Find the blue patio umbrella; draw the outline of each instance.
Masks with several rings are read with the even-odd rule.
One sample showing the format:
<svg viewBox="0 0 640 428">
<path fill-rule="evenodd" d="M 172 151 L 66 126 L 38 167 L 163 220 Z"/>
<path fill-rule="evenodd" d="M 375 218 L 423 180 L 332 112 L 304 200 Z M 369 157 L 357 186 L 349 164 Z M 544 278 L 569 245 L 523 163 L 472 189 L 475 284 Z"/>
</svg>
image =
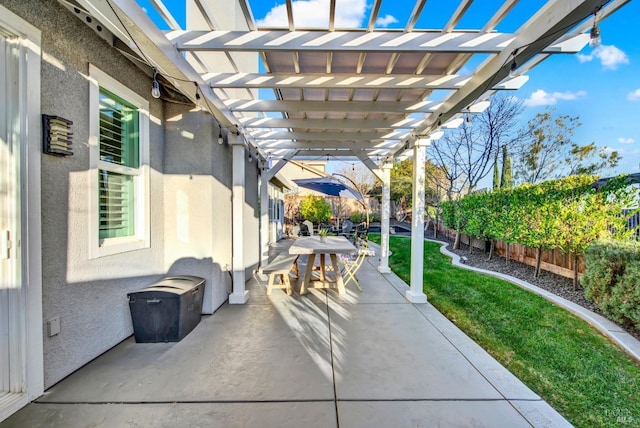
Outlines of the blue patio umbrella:
<svg viewBox="0 0 640 428">
<path fill-rule="evenodd" d="M 298 186 L 319 192 L 329 196 L 335 196 L 354 199 L 361 201 L 362 197 L 358 191 L 346 185 L 334 177 L 317 177 L 319 178 L 299 179 L 295 179 L 293 180 Z"/>
<path fill-rule="evenodd" d="M 334 196 L 355 199 L 362 205 L 365 211 L 367 229 L 369 224 L 369 214 L 362 195 L 359 191 L 346 185 L 335 177 L 329 176 L 321 177 L 305 179 L 294 179 L 293 181 L 300 187 L 302 187 L 322 193 L 328 196 Z"/>
</svg>

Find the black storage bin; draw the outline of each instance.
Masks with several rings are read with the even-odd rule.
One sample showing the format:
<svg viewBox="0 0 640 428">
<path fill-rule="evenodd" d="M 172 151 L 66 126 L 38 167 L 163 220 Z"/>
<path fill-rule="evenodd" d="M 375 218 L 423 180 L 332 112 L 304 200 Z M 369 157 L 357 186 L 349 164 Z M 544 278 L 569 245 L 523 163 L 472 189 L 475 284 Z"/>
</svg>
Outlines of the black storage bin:
<svg viewBox="0 0 640 428">
<path fill-rule="evenodd" d="M 200 322 L 204 291 L 205 279 L 194 276 L 185 275 L 179 276 L 166 277 L 153 284 L 138 291 L 128 294 L 135 339 L 137 343 L 178 342 L 189 333 Z"/>
</svg>

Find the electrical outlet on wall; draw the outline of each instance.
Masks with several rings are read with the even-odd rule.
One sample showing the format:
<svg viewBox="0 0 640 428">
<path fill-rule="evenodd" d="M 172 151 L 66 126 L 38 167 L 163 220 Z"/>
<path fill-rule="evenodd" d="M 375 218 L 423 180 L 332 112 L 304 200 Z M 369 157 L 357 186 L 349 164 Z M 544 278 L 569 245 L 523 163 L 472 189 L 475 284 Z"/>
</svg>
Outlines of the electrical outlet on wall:
<svg viewBox="0 0 640 428">
<path fill-rule="evenodd" d="M 60 319 L 59 317 L 55 317 L 47 321 L 47 331 L 48 337 L 52 337 L 60 333 Z"/>
</svg>

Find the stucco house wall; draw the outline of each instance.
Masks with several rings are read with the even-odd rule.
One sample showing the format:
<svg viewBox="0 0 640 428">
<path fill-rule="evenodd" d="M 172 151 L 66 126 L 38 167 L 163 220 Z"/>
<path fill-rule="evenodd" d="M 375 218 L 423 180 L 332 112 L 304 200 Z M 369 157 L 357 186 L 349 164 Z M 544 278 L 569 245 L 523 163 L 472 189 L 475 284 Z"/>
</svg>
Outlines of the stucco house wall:
<svg viewBox="0 0 640 428">
<path fill-rule="evenodd" d="M 167 104 L 165 110 L 166 142 L 164 156 L 165 246 L 165 269 L 171 274 L 188 274 L 200 276 L 207 280 L 203 308 L 203 313 L 211 313 L 227 300 L 231 285 L 230 274 L 232 251 L 232 199 L 231 184 L 232 166 L 231 149 L 225 144 L 217 144 L 219 132 L 217 125 L 211 120 L 211 116 L 190 106 L 175 104 Z"/>
<path fill-rule="evenodd" d="M 167 274 L 195 274 L 207 278 L 204 312 L 211 313 L 227 300 L 231 284 L 230 276 L 227 272 L 231 264 L 231 150 L 227 144 L 217 145 L 218 128 L 211 116 L 186 105 L 171 104 L 151 98 L 151 77 L 111 46 L 61 4 L 52 0 L 0 0 L 1 4 L 42 31 L 42 113 L 61 116 L 73 121 L 73 156 L 61 157 L 42 154 L 42 213 L 43 317 L 45 321 L 59 316 L 61 332 L 49 338 L 46 331 L 43 338 L 45 387 L 49 387 L 132 334 L 127 294 L 148 285 Z M 150 102 L 149 138 L 150 248 L 95 258 L 89 258 L 90 203 L 89 186 L 90 173 L 89 134 L 89 71 L 90 63 Z M 257 263 L 258 207 L 256 162 L 246 162 L 247 186 L 245 212 L 246 269 L 249 273 Z"/>
<path fill-rule="evenodd" d="M 44 336 L 45 387 L 50 386 L 130 335 L 132 331 L 126 293 L 141 288 L 163 275 L 163 232 L 162 157 L 163 133 L 161 125 L 155 118 L 163 118 L 163 103 L 149 97 L 149 78 L 58 3 L 53 1 L 3 1 L 4 6 L 42 30 L 42 68 L 41 109 L 44 114 L 58 115 L 73 121 L 73 156 L 57 157 L 43 154 L 41 158 L 42 178 L 42 229 L 43 317 L 45 321 L 59 316 L 61 332 L 53 337 Z M 95 65 L 135 92 L 150 99 L 150 198 L 151 234 L 153 243 L 151 248 L 89 260 L 89 144 L 89 64 Z"/>
</svg>

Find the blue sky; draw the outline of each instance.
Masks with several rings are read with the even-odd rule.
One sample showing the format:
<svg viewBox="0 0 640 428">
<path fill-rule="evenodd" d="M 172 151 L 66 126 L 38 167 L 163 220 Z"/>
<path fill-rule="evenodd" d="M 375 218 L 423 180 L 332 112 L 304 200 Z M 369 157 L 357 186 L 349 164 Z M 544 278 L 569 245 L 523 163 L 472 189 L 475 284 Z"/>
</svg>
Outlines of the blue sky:
<svg viewBox="0 0 640 428">
<path fill-rule="evenodd" d="M 576 143 L 587 144 L 593 141 L 599 146 L 619 151 L 623 158 L 617 169 L 611 173 L 640 172 L 640 39 L 635 35 L 640 14 L 640 0 L 634 0 L 600 23 L 602 46 L 595 51 L 587 45 L 578 55 L 553 55 L 529 72 L 529 82 L 512 94 L 524 101 L 527 106 L 522 118 L 523 126 L 532 116 L 552 106 L 558 115 L 580 116 L 581 125 L 573 138 Z M 372 4 L 372 0 L 336 0 L 336 27 L 362 27 L 366 25 Z M 295 26 L 326 27 L 328 20 L 329 0 L 294 1 Z M 378 15 L 377 28 L 403 28 L 415 4 L 415 0 L 384 0 Z M 460 2 L 448 0 L 428 0 L 415 29 L 441 28 Z M 286 9 L 284 0 L 249 0 L 255 20 L 279 27 L 286 24 Z M 477 29 L 492 15 L 501 3 L 494 0 L 475 0 L 456 29 Z M 519 28 L 542 2 L 538 0 L 521 0 L 496 29 L 500 32 L 511 32 Z M 173 6 L 180 1 L 167 2 L 179 22 L 184 26 L 184 9 Z M 467 72 L 482 60 L 477 59 L 469 64 Z M 145 7 L 149 0 L 138 0 L 149 12 L 154 8 Z"/>
</svg>

